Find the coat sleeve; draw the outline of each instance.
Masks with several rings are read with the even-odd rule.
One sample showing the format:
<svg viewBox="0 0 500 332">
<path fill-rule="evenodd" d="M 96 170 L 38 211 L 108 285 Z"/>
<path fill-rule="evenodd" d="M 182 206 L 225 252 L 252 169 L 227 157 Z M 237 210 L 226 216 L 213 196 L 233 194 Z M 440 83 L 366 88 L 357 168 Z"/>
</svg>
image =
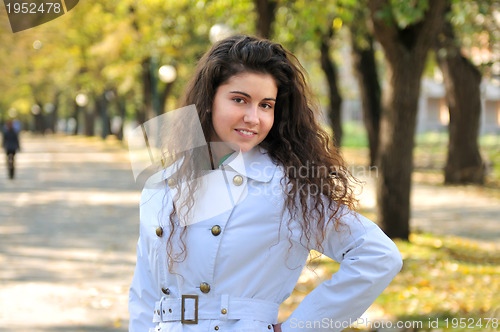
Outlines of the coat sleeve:
<svg viewBox="0 0 500 332">
<path fill-rule="evenodd" d="M 402 260 L 400 252 L 396 246 L 383 232 L 377 225 L 359 214 L 350 211 L 341 218 L 342 224 L 349 226 L 347 231 L 337 231 L 332 229 L 326 234 L 322 253 L 340 263 L 339 271 L 334 273 L 331 279 L 322 283 L 308 294 L 286 321 L 282 325 L 282 332 L 315 331 L 341 331 L 359 318 L 383 291 L 402 268 Z"/>
<path fill-rule="evenodd" d="M 152 241 L 148 236 L 149 218 L 156 212 L 151 212 L 152 208 L 144 202 L 151 202 L 152 191 L 144 189 L 141 195 L 140 226 L 140 233 L 137 245 L 137 261 L 129 293 L 129 332 L 147 332 L 154 328 L 156 324 L 153 321 L 153 312 L 155 303 L 159 298 L 158 291 L 150 262 L 153 260 L 155 254 Z"/>
<path fill-rule="evenodd" d="M 157 297 L 154 285 L 155 285 L 149 263 L 148 256 L 147 247 L 144 241 L 142 234 L 139 238 L 137 246 L 137 262 L 129 293 L 129 332 L 148 332 L 150 329 L 155 327 L 153 320 L 153 315 L 154 305 Z"/>
</svg>

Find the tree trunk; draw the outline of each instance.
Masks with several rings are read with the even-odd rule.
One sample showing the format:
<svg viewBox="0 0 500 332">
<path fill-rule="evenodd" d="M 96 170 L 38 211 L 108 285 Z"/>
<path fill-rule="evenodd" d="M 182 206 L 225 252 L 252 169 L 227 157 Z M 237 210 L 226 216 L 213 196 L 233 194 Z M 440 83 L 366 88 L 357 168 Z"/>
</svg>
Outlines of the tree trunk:
<svg viewBox="0 0 500 332">
<path fill-rule="evenodd" d="M 357 25 L 364 20 L 358 21 L 351 29 L 351 36 L 353 63 L 355 75 L 358 81 L 360 96 L 362 103 L 363 120 L 367 133 L 369 145 L 370 166 L 375 166 L 379 142 L 379 133 L 381 110 L 381 90 L 377 72 L 373 43 L 373 37 L 368 34 L 360 35 L 356 28 Z M 356 40 L 362 37 L 366 44 L 366 47 L 362 47 Z"/>
<path fill-rule="evenodd" d="M 56 99 L 53 105 L 54 105 L 53 110 L 51 114 L 51 123 L 50 128 L 53 133 L 56 133 L 57 131 L 57 124 L 59 119 L 58 115 L 59 109 L 59 101 Z"/>
<path fill-rule="evenodd" d="M 441 27 L 446 0 L 434 0 L 429 2 L 429 8 L 421 21 L 402 29 L 397 26 L 394 19 L 390 22 L 379 15 L 379 11 L 389 6 L 388 0 L 370 0 L 369 3 L 375 36 L 385 50 L 388 73 L 388 87 L 383 99 L 383 109 L 380 125 L 380 138 L 377 162 L 378 174 L 376 189 L 377 195 L 377 219 L 388 236 L 394 238 L 408 239 L 409 233 L 411 178 L 413 159 L 414 137 L 420 90 L 420 82 L 428 51 L 432 45 L 434 37 Z"/>
<path fill-rule="evenodd" d="M 480 124 L 481 107 L 480 92 L 481 74 L 473 64 L 461 54 L 459 44 L 455 37 L 451 24 L 447 22 L 438 36 L 436 46 L 436 51 L 438 63 L 443 75 L 446 92 L 446 98 L 450 113 L 449 138 L 447 161 L 444 171 L 446 184 L 462 184 L 469 183 L 484 184 L 485 167 L 479 151 L 478 136 Z"/>
<path fill-rule="evenodd" d="M 40 109 L 39 113 L 35 114 L 34 115 L 34 125 L 35 123 L 34 129 L 35 133 L 38 133 L 43 135 L 45 132 L 45 121 L 44 117 L 43 110 L 41 103 L 38 103 L 36 104 Z"/>
<path fill-rule="evenodd" d="M 97 114 L 99 114 L 101 118 L 101 122 L 102 126 L 101 135 L 102 139 L 106 139 L 110 132 L 110 124 L 108 112 L 108 102 L 105 96 L 105 92 L 104 92 L 97 98 L 96 102 L 96 106 L 98 106 L 97 110 Z"/>
<path fill-rule="evenodd" d="M 5 123 L 7 107 L 6 108 L 5 104 L 0 101 L 0 124 L 3 125 Z"/>
<path fill-rule="evenodd" d="M 39 109 L 36 112 L 32 107 L 32 111 L 34 123 L 34 132 L 37 133 L 43 134 L 45 133 L 46 125 L 46 120 L 44 114 L 43 105 L 42 101 L 37 97 L 42 94 L 39 91 L 41 90 L 39 88 L 34 86 L 35 85 L 30 85 L 33 98 L 35 102 L 34 108 L 35 106 Z"/>
<path fill-rule="evenodd" d="M 58 116 L 59 106 L 59 99 L 61 94 L 62 93 L 58 91 L 55 95 L 53 101 L 53 107 L 52 111 L 49 115 L 49 119 L 50 117 L 48 128 L 54 133 L 56 133 L 57 129 Z"/>
<path fill-rule="evenodd" d="M 81 111 L 80 112 L 81 107 L 75 102 L 73 104 L 74 107 L 73 112 L 73 118 L 75 121 L 75 127 L 73 128 L 72 135 L 77 135 L 78 133 L 78 129 L 80 121 L 79 120 L 80 115 Z"/>
<path fill-rule="evenodd" d="M 88 105 L 84 108 L 85 120 L 85 135 L 88 136 L 94 136 L 95 134 L 95 119 L 96 111 L 98 111 L 99 107 L 97 98 L 95 98 L 94 101 L 94 107 L 92 107 Z"/>
<path fill-rule="evenodd" d="M 403 60 L 399 63 L 393 65 L 390 86 L 387 91 L 380 127 L 380 147 L 376 164 L 378 168 L 377 191 L 377 219 L 386 233 L 392 238 L 408 239 L 409 233 L 410 203 L 411 179 L 413 160 L 412 152 L 414 144 L 414 137 L 418 100 L 420 89 L 420 80 L 424 59 L 419 66 L 412 67 L 407 64 L 411 62 L 415 65 L 415 61 Z"/>
<path fill-rule="evenodd" d="M 160 96 L 160 114 L 162 114 L 165 112 L 166 102 L 167 99 L 171 92 L 175 81 L 166 84 Z"/>
<path fill-rule="evenodd" d="M 257 12 L 256 33 L 260 37 L 269 39 L 272 34 L 272 23 L 274 22 L 277 5 L 277 0 L 254 0 Z"/>
<path fill-rule="evenodd" d="M 137 110 L 136 120 L 140 123 L 138 124 L 142 124 L 154 116 L 154 112 L 152 100 L 152 96 L 153 94 L 152 89 L 151 66 L 150 61 L 151 63 L 151 58 L 149 57 L 142 61 L 142 73 L 143 95 L 143 107 Z"/>
<path fill-rule="evenodd" d="M 123 140 L 123 130 L 126 114 L 126 97 L 118 96 L 117 99 L 117 104 L 119 112 L 119 115 L 121 119 L 120 128 L 117 134 L 117 138 L 121 141 Z"/>
<path fill-rule="evenodd" d="M 333 31 L 330 27 L 329 33 L 321 38 L 320 53 L 321 51 L 320 59 L 321 65 L 326 77 L 328 85 L 328 94 L 330 103 L 328 109 L 328 117 L 332 126 L 334 143 L 339 147 L 341 146 L 342 136 L 341 109 L 342 99 L 337 84 L 337 70 L 333 62 L 330 57 L 330 40 L 333 35 Z"/>
</svg>

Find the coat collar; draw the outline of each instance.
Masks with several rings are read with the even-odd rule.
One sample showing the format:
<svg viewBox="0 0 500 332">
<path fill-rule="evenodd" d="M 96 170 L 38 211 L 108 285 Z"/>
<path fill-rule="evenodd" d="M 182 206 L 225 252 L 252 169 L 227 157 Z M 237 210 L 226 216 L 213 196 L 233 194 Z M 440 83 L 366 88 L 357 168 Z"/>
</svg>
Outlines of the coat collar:
<svg viewBox="0 0 500 332">
<path fill-rule="evenodd" d="M 273 178 L 277 165 L 273 162 L 268 153 L 265 149 L 259 146 L 257 146 L 246 152 L 239 152 L 234 154 L 225 161 L 221 166 L 225 169 L 231 169 L 247 177 L 260 182 L 268 182 Z"/>
<path fill-rule="evenodd" d="M 269 182 L 273 177 L 278 166 L 274 163 L 266 150 L 259 146 L 257 146 L 246 152 L 239 152 L 235 153 L 223 162 L 219 169 L 232 170 L 244 176 L 260 182 Z M 148 178 L 145 185 L 148 186 L 155 187 L 162 183 L 176 173 L 177 167 L 184 159 L 184 157 L 177 162 L 160 170 Z"/>
</svg>

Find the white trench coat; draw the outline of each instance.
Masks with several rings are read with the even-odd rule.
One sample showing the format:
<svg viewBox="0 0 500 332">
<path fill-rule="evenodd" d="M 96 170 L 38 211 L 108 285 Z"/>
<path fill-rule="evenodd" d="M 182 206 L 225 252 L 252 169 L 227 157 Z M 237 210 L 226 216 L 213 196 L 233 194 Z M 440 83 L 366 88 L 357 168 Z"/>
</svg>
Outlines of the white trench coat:
<svg viewBox="0 0 500 332">
<path fill-rule="evenodd" d="M 262 148 L 257 147 L 232 159 L 230 158 L 204 179 L 205 187 L 203 197 L 196 200 L 196 208 L 190 212 L 186 239 L 187 257 L 182 263 L 176 264 L 174 273 L 169 273 L 166 248 L 169 233 L 169 217 L 172 206 L 172 192 L 167 188 L 145 188 L 141 195 L 140 218 L 140 234 L 137 247 L 137 263 L 129 294 L 130 332 L 167 331 L 269 332 L 277 321 L 279 305 L 290 296 L 306 262 L 309 252 L 301 240 L 299 221 L 295 220 L 288 227 L 288 210 L 283 214 L 284 195 L 280 182 L 284 174 L 283 168 L 274 164 Z M 303 331 L 341 331 L 349 320 L 356 321 L 390 283 L 402 266 L 401 256 L 395 244 L 373 222 L 350 210 L 342 219 L 342 223 L 348 226 L 348 231 L 327 230 L 322 253 L 340 263 L 339 271 L 308 294 L 282 325 L 282 332 Z M 197 324 L 192 324 L 197 313 Z M 183 318 L 180 312 L 185 309 Z"/>
</svg>

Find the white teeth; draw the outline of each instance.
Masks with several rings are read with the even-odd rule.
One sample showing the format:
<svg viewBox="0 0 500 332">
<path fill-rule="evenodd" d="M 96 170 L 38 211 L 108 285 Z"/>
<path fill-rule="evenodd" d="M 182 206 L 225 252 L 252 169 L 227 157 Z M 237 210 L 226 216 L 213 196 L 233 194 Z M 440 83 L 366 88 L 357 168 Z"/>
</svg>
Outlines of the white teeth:
<svg viewBox="0 0 500 332">
<path fill-rule="evenodd" d="M 243 130 L 237 130 L 240 132 L 246 135 L 252 135 L 255 133 L 247 131 Z"/>
</svg>

